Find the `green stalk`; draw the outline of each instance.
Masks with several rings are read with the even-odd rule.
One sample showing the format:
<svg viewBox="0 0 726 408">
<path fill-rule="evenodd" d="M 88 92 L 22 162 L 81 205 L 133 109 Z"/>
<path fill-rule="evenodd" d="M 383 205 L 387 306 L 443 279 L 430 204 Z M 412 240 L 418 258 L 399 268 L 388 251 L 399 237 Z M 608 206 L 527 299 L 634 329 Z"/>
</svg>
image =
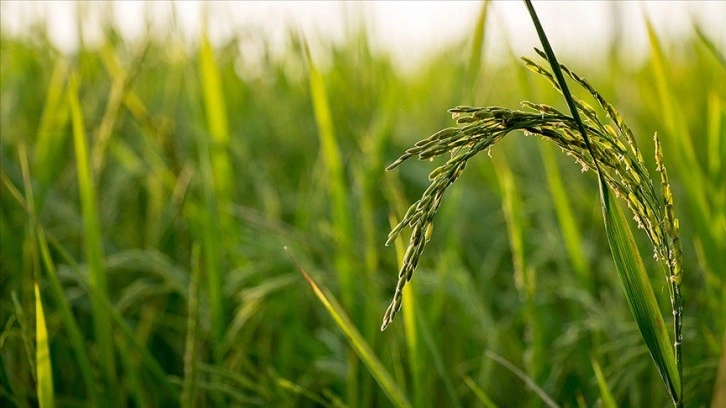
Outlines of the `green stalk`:
<svg viewBox="0 0 726 408">
<path fill-rule="evenodd" d="M 95 333 L 95 337 L 98 344 L 101 366 L 110 400 L 115 401 L 115 388 L 117 381 L 114 351 L 112 339 L 112 327 L 108 313 L 104 306 L 108 299 L 106 276 L 103 259 L 102 234 L 100 225 L 96 193 L 91 167 L 83 116 L 78 95 L 78 80 L 76 76 L 70 78 L 68 96 L 71 113 L 78 179 L 84 229 L 85 252 L 87 265 L 89 273 L 89 284 L 91 288 L 91 301 Z"/>
<path fill-rule="evenodd" d="M 350 345 L 358 356 L 366 366 L 371 374 L 395 407 L 410 407 L 411 405 L 404 394 L 393 380 L 386 369 L 376 356 L 373 350 L 360 333 L 350 319 L 345 313 L 343 308 L 329 291 L 317 284 L 288 252 L 300 273 L 305 279 L 312 289 L 314 294 L 325 308 L 343 334 Z"/>
<path fill-rule="evenodd" d="M 220 74 L 205 30 L 203 32 L 199 52 L 200 82 L 207 121 L 207 130 L 210 135 L 199 135 L 200 155 L 200 166 L 202 171 L 204 198 L 204 206 L 201 223 L 203 250 L 206 262 L 207 283 L 212 317 L 212 332 L 214 343 L 214 359 L 219 359 L 218 348 L 222 341 L 227 320 L 226 304 L 223 293 L 223 276 L 222 257 L 220 249 L 224 238 L 236 236 L 240 233 L 233 226 L 233 220 L 228 215 L 232 200 L 232 181 L 233 168 L 227 151 L 230 139 L 226 114 L 226 106 L 222 88 Z"/>
</svg>

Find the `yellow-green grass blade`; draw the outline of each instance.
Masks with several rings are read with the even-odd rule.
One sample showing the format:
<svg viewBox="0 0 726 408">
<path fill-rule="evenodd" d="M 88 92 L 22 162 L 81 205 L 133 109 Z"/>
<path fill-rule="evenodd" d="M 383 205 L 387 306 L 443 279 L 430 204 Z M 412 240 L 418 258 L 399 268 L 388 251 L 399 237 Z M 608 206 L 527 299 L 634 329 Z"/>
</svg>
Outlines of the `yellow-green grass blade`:
<svg viewBox="0 0 726 408">
<path fill-rule="evenodd" d="M 199 51 L 200 81 L 209 138 L 204 135 L 199 135 L 200 153 L 200 163 L 204 197 L 204 207 L 200 218 L 204 258 L 207 264 L 206 268 L 207 282 L 212 315 L 212 330 L 215 347 L 215 358 L 219 358 L 217 348 L 222 340 L 227 320 L 227 307 L 223 294 L 223 273 L 222 258 L 219 253 L 220 244 L 228 239 L 234 242 L 239 233 L 228 211 L 233 201 L 232 193 L 233 189 L 232 182 L 234 173 L 228 151 L 230 140 L 227 119 L 226 106 L 219 69 L 215 60 L 213 50 L 205 29 L 202 33 Z"/>
<path fill-rule="evenodd" d="M 394 406 L 399 407 L 411 407 L 405 395 L 394 381 L 384 366 L 379 360 L 370 346 L 363 337 L 352 322 L 336 299 L 323 287 L 319 286 L 305 270 L 293 259 L 297 268 L 311 287 L 315 295 L 335 322 L 338 327 L 344 335 L 347 341 L 364 364 Z"/>
<path fill-rule="evenodd" d="M 40 186 L 38 201 L 38 205 L 42 208 L 44 200 L 45 191 L 56 176 L 63 159 L 64 146 L 67 140 L 66 128 L 69 117 L 67 98 L 64 92 L 66 79 L 69 71 L 68 61 L 64 58 L 59 58 L 54 67 L 50 78 L 45 101 L 34 147 L 33 173 Z"/>
<path fill-rule="evenodd" d="M 612 194 L 607 190 L 607 186 L 601 181 L 600 186 L 603 203 L 602 207 L 605 224 L 607 238 L 621 283 L 625 291 L 626 298 L 641 334 L 671 397 L 676 405 L 681 404 L 682 392 L 681 382 L 672 348 L 672 344 L 646 271 L 631 232 L 621 208 Z"/>
<path fill-rule="evenodd" d="M 333 239 L 336 244 L 334 262 L 341 289 L 341 299 L 344 305 L 349 309 L 354 321 L 359 322 L 363 321 L 358 300 L 360 294 L 353 268 L 357 260 L 353 252 L 352 238 L 354 234 L 349 203 L 345 171 L 336 134 L 324 79 L 314 62 L 307 43 L 303 37 L 302 42 L 307 63 L 309 87 L 320 146 L 320 151 L 327 178 L 328 194 L 330 198 L 331 219 Z M 349 355 L 348 392 L 349 401 L 357 401 L 359 392 L 358 362 L 351 351 Z"/>
<path fill-rule="evenodd" d="M 590 282 L 590 275 L 587 264 L 586 258 L 582 249 L 582 238 L 579 228 L 572 215 L 573 213 L 567 192 L 553 152 L 554 147 L 544 143 L 539 143 L 540 150 L 544 165 L 547 179 L 557 218 L 570 262 L 574 272 L 581 285 L 589 286 Z"/>
<path fill-rule="evenodd" d="M 91 166 L 83 116 L 78 95 L 78 78 L 74 75 L 70 80 L 68 87 L 68 101 L 71 113 L 75 154 L 84 232 L 85 256 L 89 274 L 89 284 L 92 289 L 91 298 L 95 336 L 99 352 L 101 369 L 111 396 L 116 382 L 116 372 L 111 323 L 107 312 L 103 306 L 104 302 L 108 301 L 106 278 L 103 259 L 102 236 L 99 219 L 98 208 L 93 176 L 91 172 Z"/>
<path fill-rule="evenodd" d="M 351 222 L 345 173 L 333 122 L 330 106 L 323 76 L 314 63 L 307 43 L 303 41 L 307 61 L 309 80 L 309 85 L 315 120 L 318 130 L 320 150 L 327 174 L 331 207 L 334 238 L 337 244 L 335 262 L 338 275 L 341 283 L 343 303 L 353 310 L 353 317 L 357 315 L 354 299 L 357 288 L 353 274 L 352 266 L 350 262 L 352 246 L 353 227 Z"/>
<path fill-rule="evenodd" d="M 41 408 L 50 408 L 55 406 L 52 366 L 50 355 L 48 335 L 44 311 L 40 291 L 36 280 L 34 287 L 35 293 L 36 323 L 36 355 L 37 383 L 38 403 Z"/>
<path fill-rule="evenodd" d="M 591 364 L 596 377 L 601 396 L 601 403 L 604 408 L 617 408 L 617 405 L 611 391 L 610 387 L 607 382 L 599 364 L 594 358 L 591 358 Z"/>
<path fill-rule="evenodd" d="M 200 43 L 199 54 L 200 76 L 200 83 L 203 93 L 203 99 L 207 123 L 207 129 L 211 138 L 211 156 L 215 188 L 221 205 L 225 204 L 227 199 L 231 199 L 232 191 L 233 170 L 228 153 L 230 141 L 230 136 L 227 119 L 227 112 L 220 74 L 210 42 L 204 30 Z"/>
<path fill-rule="evenodd" d="M 463 377 L 464 382 L 474 394 L 482 405 L 488 408 L 497 408 L 497 406 L 486 393 L 478 384 L 476 384 L 472 378 L 468 376 Z"/>
</svg>

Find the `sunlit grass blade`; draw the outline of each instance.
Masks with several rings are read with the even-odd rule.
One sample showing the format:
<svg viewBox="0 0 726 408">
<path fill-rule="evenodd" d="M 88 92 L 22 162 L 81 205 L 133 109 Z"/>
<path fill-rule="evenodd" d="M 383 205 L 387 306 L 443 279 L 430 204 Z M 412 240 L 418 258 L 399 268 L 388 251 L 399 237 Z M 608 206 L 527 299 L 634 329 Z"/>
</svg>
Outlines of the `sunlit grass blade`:
<svg viewBox="0 0 726 408">
<path fill-rule="evenodd" d="M 617 408 L 617 405 L 611 391 L 610 387 L 607 382 L 598 362 L 593 358 L 591 358 L 591 364 L 593 368 L 600 391 L 601 401 L 603 408 Z"/>
<path fill-rule="evenodd" d="M 202 89 L 208 131 L 211 139 L 211 155 L 216 192 L 220 200 L 224 201 L 231 199 L 232 189 L 232 179 L 233 170 L 228 152 L 230 140 L 229 126 L 227 120 L 227 112 L 221 77 L 206 30 L 204 30 L 201 37 L 199 50 L 200 82 Z"/>
<path fill-rule="evenodd" d="M 476 396 L 479 401 L 487 408 L 497 408 L 497 406 L 486 393 L 482 388 L 477 385 L 470 376 L 463 377 L 464 382 L 469 388 Z"/>
<path fill-rule="evenodd" d="M 354 248 L 352 238 L 356 235 L 353 230 L 345 171 L 338 141 L 335 132 L 332 114 L 323 76 L 315 64 L 305 38 L 301 38 L 307 64 L 309 88 L 320 147 L 319 155 L 322 159 L 326 173 L 328 194 L 330 202 L 332 233 L 335 244 L 334 263 L 341 290 L 341 301 L 348 308 L 354 321 L 359 322 L 363 321 L 358 300 L 360 293 L 356 283 L 353 267 L 357 258 L 353 252 Z M 350 352 L 349 357 L 349 372 L 347 377 L 349 401 L 357 401 L 360 387 L 358 361 Z"/>
<path fill-rule="evenodd" d="M 36 355 L 37 383 L 38 403 L 41 408 L 50 408 L 55 406 L 52 366 L 51 362 L 48 335 L 45 316 L 40 292 L 37 281 L 34 286 L 35 293 L 36 317 Z"/>
<path fill-rule="evenodd" d="M 378 359 L 370 346 L 356 328 L 344 311 L 342 307 L 335 298 L 324 288 L 319 286 L 295 260 L 293 259 L 297 268 L 311 287 L 315 295 L 333 319 L 338 327 L 344 335 L 347 341 L 366 366 L 371 374 L 395 407 L 411 407 L 405 395 L 399 388 L 383 365 Z"/>
<path fill-rule="evenodd" d="M 677 406 L 682 406 L 682 395 L 681 380 L 672 349 L 672 344 L 647 274 L 631 232 L 623 213 L 614 197 L 606 192 L 603 194 L 603 214 L 605 221 L 606 233 L 618 274 L 625 292 L 627 300 L 641 334 L 671 397 Z M 601 189 L 607 189 L 605 185 L 601 182 Z"/>
<path fill-rule="evenodd" d="M 64 58 L 59 58 L 55 65 L 49 81 L 43 111 L 38 129 L 38 135 L 34 147 L 33 173 L 40 186 L 38 205 L 42 207 L 44 200 L 45 190 L 57 174 L 63 159 L 64 146 L 68 140 L 66 129 L 69 117 L 67 98 L 64 92 L 66 80 L 69 70 L 69 62 Z"/>
<path fill-rule="evenodd" d="M 71 113 L 78 180 L 84 229 L 85 253 L 86 261 L 89 272 L 89 284 L 92 289 L 91 299 L 95 337 L 98 344 L 101 366 L 107 387 L 113 398 L 116 381 L 116 370 L 111 323 L 103 304 L 108 301 L 106 277 L 103 258 L 102 234 L 100 226 L 96 193 L 91 166 L 83 116 L 78 93 L 78 78 L 74 75 L 70 80 L 68 87 L 68 101 Z"/>
<path fill-rule="evenodd" d="M 332 218 L 334 238 L 337 245 L 335 259 L 335 263 L 342 290 L 342 300 L 353 312 L 353 317 L 357 315 L 357 306 L 354 301 L 357 290 L 349 257 L 353 257 L 351 253 L 352 247 L 351 239 L 354 235 L 350 212 L 344 167 L 336 134 L 324 79 L 314 62 L 307 44 L 303 39 L 303 44 L 307 62 L 309 81 L 309 86 L 320 145 L 320 154 L 323 160 L 327 175 Z"/>
<path fill-rule="evenodd" d="M 217 347 L 221 343 L 227 320 L 226 304 L 222 290 L 223 280 L 222 257 L 219 250 L 224 238 L 236 236 L 240 232 L 235 230 L 234 224 L 227 213 L 232 202 L 232 178 L 233 171 L 228 153 L 229 141 L 229 133 L 226 114 L 226 106 L 222 89 L 220 75 L 205 28 L 202 33 L 199 51 L 200 77 L 200 86 L 202 90 L 209 138 L 204 134 L 198 135 L 201 174 L 203 186 L 204 208 L 199 217 L 204 256 L 206 263 L 207 286 L 212 317 L 212 330 L 215 352 L 215 358 L 219 358 Z M 230 235 L 224 232 L 230 230 Z"/>
</svg>

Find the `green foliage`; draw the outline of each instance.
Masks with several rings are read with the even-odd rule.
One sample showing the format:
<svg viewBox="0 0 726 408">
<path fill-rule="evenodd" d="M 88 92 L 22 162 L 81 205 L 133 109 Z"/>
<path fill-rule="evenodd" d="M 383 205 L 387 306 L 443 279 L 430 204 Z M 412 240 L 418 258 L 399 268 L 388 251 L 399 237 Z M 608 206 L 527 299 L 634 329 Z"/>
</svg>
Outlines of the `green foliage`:
<svg viewBox="0 0 726 408">
<path fill-rule="evenodd" d="M 413 286 L 405 289 L 401 323 L 380 334 L 379 319 L 394 289 L 391 274 L 406 251 L 383 247 L 388 229 L 426 189 L 426 164 L 412 163 L 388 174 L 382 168 L 417 137 L 451 125 L 442 111 L 470 97 L 472 104 L 514 107 L 523 96 L 561 107 L 558 93 L 515 61 L 497 62 L 473 49 L 486 42 L 486 8 L 471 39 L 446 47 L 411 74 L 404 76 L 386 56 L 373 51 L 364 31 L 352 31 L 340 45 L 310 37 L 311 58 L 299 36 L 290 34 L 284 54 L 277 55 L 259 34 L 242 31 L 222 47 L 186 44 L 178 31 L 125 43 L 113 26 L 106 26 L 104 43 L 67 57 L 54 50 L 42 29 L 24 38 L 0 37 L 0 399 L 22 407 L 39 405 L 40 374 L 37 299 L 42 301 L 55 406 L 97 405 L 113 394 L 117 406 L 386 406 L 394 393 L 417 406 L 542 406 L 544 396 L 563 406 L 605 404 L 621 406 L 667 405 L 668 397 L 644 347 L 612 263 L 592 178 L 577 172 L 570 159 L 558 154 L 544 160 L 535 139 L 513 135 L 497 143 L 492 156 L 478 155 L 450 189 L 436 216 L 436 228 L 419 232 L 429 247 L 420 259 Z M 709 405 L 714 394 L 725 324 L 724 273 L 718 262 L 723 251 L 725 126 L 726 87 L 718 51 L 702 32 L 661 50 L 639 67 L 591 56 L 592 65 L 578 67 L 630 124 L 644 161 L 627 164 L 636 171 L 660 168 L 650 136 L 658 131 L 683 249 L 682 288 L 688 317 L 683 320 L 683 396 L 688 405 Z M 287 245 L 329 298 L 339 298 L 361 345 L 367 344 L 365 363 L 284 253 Z M 642 257 L 656 297 L 668 297 L 670 285 L 653 259 Z M 633 235 L 641 251 L 661 239 L 654 225 L 651 233 Z M 262 50 L 258 61 L 241 51 L 250 44 Z M 532 122 L 550 114 L 535 110 L 521 114 Z M 394 385 L 379 386 L 381 372 L 387 372 Z M 514 282 L 515 273 L 531 279 L 526 287 Z M 606 107 L 596 106 L 597 117 L 607 116 Z M 576 99 L 590 94 L 588 90 L 574 90 Z M 497 110 L 477 113 L 503 118 Z M 665 105 L 677 117 L 664 118 Z"/>
</svg>

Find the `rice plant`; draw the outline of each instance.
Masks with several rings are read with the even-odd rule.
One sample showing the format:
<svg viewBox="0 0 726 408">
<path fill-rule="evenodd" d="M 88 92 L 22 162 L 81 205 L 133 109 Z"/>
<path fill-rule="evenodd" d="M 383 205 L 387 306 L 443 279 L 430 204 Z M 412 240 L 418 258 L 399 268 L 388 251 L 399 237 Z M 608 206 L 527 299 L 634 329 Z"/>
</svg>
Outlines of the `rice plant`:
<svg viewBox="0 0 726 408">
<path fill-rule="evenodd" d="M 682 406 L 681 366 L 681 335 L 682 298 L 680 292 L 682 277 L 682 253 L 679 235 L 679 223 L 673 208 L 673 200 L 658 136 L 654 135 L 655 158 L 662 191 L 658 194 L 632 132 L 619 114 L 588 81 L 557 62 L 531 5 L 527 2 L 546 51 L 534 50 L 552 66 L 552 71 L 526 57 L 521 58 L 527 68 L 541 76 L 563 95 L 571 108 L 570 116 L 549 105 L 523 101 L 524 111 L 495 106 L 487 107 L 458 106 L 449 110 L 457 126 L 446 128 L 416 143 L 386 168 L 391 171 L 413 156 L 428 161 L 448 153 L 449 159 L 429 173 L 430 184 L 418 201 L 411 205 L 400 222 L 391 230 L 386 244 L 391 243 L 406 226 L 412 231 L 399 273 L 393 298 L 384 315 L 381 330 L 386 330 L 401 307 L 404 287 L 411 279 L 431 234 L 434 217 L 441 205 L 445 192 L 461 175 L 469 160 L 478 154 L 490 149 L 505 136 L 514 131 L 521 131 L 526 136 L 538 136 L 556 145 L 582 165 L 582 170 L 595 169 L 600 181 L 600 192 L 606 231 L 618 273 L 637 324 L 675 405 Z M 609 189 L 626 202 L 639 229 L 643 229 L 653 245 L 655 257 L 663 263 L 668 284 L 674 321 L 675 340 L 673 354 L 668 350 L 670 341 L 652 289 L 638 252 L 616 201 L 610 199 Z M 607 116 L 604 120 L 586 101 L 572 97 L 562 76 L 562 72 L 591 95 Z"/>
</svg>

